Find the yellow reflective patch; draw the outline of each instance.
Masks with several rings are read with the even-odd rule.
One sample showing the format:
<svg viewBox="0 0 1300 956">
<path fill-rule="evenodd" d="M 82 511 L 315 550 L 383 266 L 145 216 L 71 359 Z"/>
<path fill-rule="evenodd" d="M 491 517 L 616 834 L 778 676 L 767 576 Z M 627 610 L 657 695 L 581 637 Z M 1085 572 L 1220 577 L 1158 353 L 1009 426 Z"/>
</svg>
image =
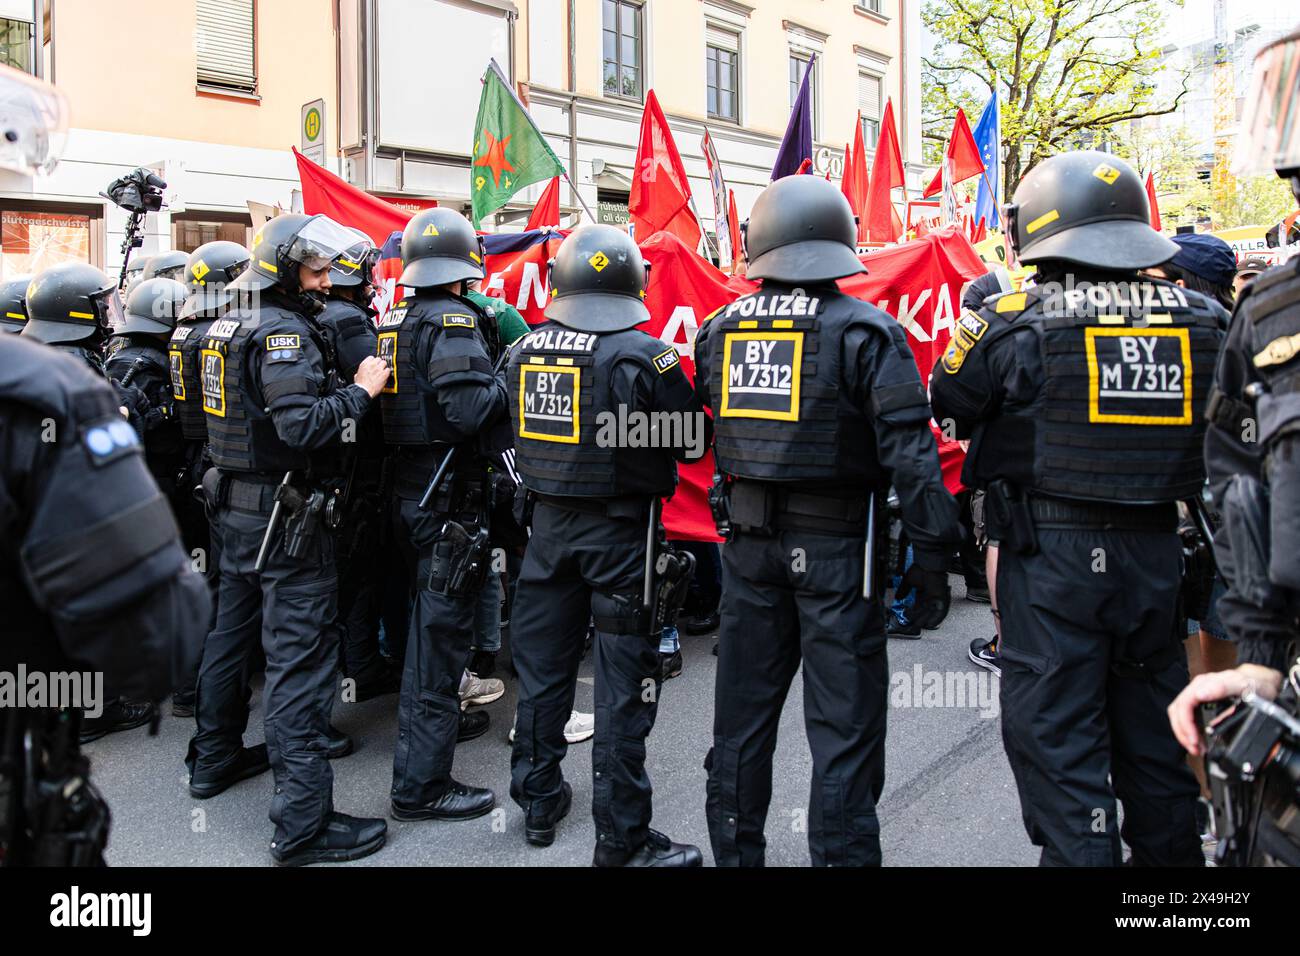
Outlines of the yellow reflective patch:
<svg viewBox="0 0 1300 956">
<path fill-rule="evenodd" d="M 390 377 L 382 392 L 395 395 L 398 391 L 398 379 L 396 358 L 398 333 L 397 331 L 379 333 L 377 355 L 387 363 L 391 370 Z"/>
<path fill-rule="evenodd" d="M 1029 222 L 1026 226 L 1026 233 L 1032 234 L 1039 229 L 1059 219 L 1059 210 L 1053 209 Z"/>
<path fill-rule="evenodd" d="M 1189 328 L 1110 328 L 1088 327 L 1085 331 L 1086 356 L 1089 375 L 1089 422 L 1154 426 L 1192 424 L 1192 363 Z"/>
<path fill-rule="evenodd" d="M 198 260 L 190 269 L 195 280 L 202 280 L 210 271 L 210 269 L 203 260 Z"/>
<path fill-rule="evenodd" d="M 421 233 L 422 237 L 438 237 L 440 234 L 435 225 L 431 222 L 429 222 Z"/>
<path fill-rule="evenodd" d="M 273 273 L 278 273 L 277 267 L 273 264 L 259 259 L 258 264 L 263 268 Z"/>
<path fill-rule="evenodd" d="M 1009 293 L 1002 296 L 996 301 L 994 308 L 997 313 L 1019 312 L 1025 310 L 1027 299 L 1027 294 L 1023 292 L 1018 293 Z"/>
<path fill-rule="evenodd" d="M 359 263 L 353 262 L 341 257 L 337 260 L 343 266 L 354 269 L 359 269 L 360 267 Z"/>
<path fill-rule="evenodd" d="M 727 332 L 724 343 L 722 398 L 718 414 L 724 417 L 798 421 L 801 384 L 803 332 L 798 331 Z"/>
<path fill-rule="evenodd" d="M 19 313 L 10 312 L 6 312 L 6 316 L 9 318 L 22 321 L 26 321 L 27 316 Z"/>
<path fill-rule="evenodd" d="M 203 398 L 203 409 L 205 413 L 218 417 L 226 417 L 226 399 L 224 385 L 224 355 L 216 349 L 201 349 L 200 358 L 201 364 L 200 379 Z"/>
<path fill-rule="evenodd" d="M 581 368 L 552 366 L 541 363 L 525 362 L 519 366 L 518 406 L 519 410 L 518 433 L 520 437 L 555 443 L 576 444 L 580 442 L 580 412 Z"/>
<path fill-rule="evenodd" d="M 609 264 L 609 260 L 606 254 L 602 251 L 598 251 L 587 260 L 595 271 L 600 272 Z"/>
<path fill-rule="evenodd" d="M 480 256 L 477 253 L 471 252 L 469 254 L 471 258 L 474 261 L 481 264 L 482 261 Z"/>
<path fill-rule="evenodd" d="M 1104 163 L 1102 163 L 1095 168 L 1092 175 L 1109 185 L 1113 184 L 1120 175 L 1120 171 L 1114 167 Z"/>
<path fill-rule="evenodd" d="M 1280 337 L 1272 341 L 1261 351 L 1253 357 L 1253 363 L 1257 369 L 1288 362 L 1300 352 L 1300 333 Z"/>
<path fill-rule="evenodd" d="M 183 375 L 183 353 L 174 349 L 168 351 L 171 384 L 173 396 L 177 401 L 186 401 L 187 397 Z"/>
</svg>

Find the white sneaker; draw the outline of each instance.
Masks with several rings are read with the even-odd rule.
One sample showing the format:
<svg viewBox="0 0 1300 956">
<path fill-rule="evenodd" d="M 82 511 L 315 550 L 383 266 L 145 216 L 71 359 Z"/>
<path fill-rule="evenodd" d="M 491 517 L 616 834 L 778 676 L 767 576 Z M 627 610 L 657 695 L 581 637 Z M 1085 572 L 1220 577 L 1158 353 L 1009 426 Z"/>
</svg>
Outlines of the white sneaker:
<svg viewBox="0 0 1300 956">
<path fill-rule="evenodd" d="M 505 689 L 503 681 L 493 678 L 483 679 L 465 671 L 468 679 L 462 681 L 459 694 L 462 708 L 472 705 L 484 705 L 495 701 L 504 695 Z"/>
<path fill-rule="evenodd" d="M 594 713 L 585 713 L 574 710 L 564 729 L 565 736 L 567 743 L 572 744 L 580 743 L 594 736 L 595 728 Z"/>
<path fill-rule="evenodd" d="M 567 743 L 574 744 L 582 742 L 594 736 L 595 723 L 593 714 L 579 712 L 575 710 L 571 712 L 571 716 L 564 729 L 565 738 Z M 509 741 L 513 743 L 515 738 L 515 728 L 513 724 L 508 736 Z"/>
</svg>

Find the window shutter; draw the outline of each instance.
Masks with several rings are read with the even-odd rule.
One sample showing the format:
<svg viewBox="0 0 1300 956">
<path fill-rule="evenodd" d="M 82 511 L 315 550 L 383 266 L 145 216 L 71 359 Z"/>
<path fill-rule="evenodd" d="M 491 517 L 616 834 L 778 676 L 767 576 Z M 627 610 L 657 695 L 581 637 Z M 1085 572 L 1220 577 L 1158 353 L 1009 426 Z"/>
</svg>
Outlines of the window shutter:
<svg viewBox="0 0 1300 956">
<path fill-rule="evenodd" d="M 709 24 L 706 30 L 706 45 L 733 52 L 739 52 L 739 37 L 736 33 L 716 28 Z"/>
<path fill-rule="evenodd" d="M 256 89 L 254 46 L 254 0 L 197 0 L 197 79 L 199 83 L 252 92 Z"/>
<path fill-rule="evenodd" d="M 858 79 L 858 102 L 863 118 L 878 121 L 881 113 L 881 78 L 874 75 L 860 72 Z"/>
</svg>

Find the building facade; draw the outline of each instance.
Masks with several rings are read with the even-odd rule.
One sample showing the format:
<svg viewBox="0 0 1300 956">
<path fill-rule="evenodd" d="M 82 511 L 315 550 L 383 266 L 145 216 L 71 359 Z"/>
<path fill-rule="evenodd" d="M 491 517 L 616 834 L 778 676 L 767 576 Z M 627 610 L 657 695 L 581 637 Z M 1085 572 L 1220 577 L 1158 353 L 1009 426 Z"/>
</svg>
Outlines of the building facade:
<svg viewBox="0 0 1300 956">
<path fill-rule="evenodd" d="M 434 201 L 459 207 L 468 203 L 470 150 L 483 68 L 496 58 L 571 175 L 577 194 L 565 184 L 561 206 L 573 214 L 585 203 L 601 221 L 623 223 L 645 96 L 653 88 L 671 124 L 706 231 L 714 212 L 700 138 L 707 127 L 743 218 L 768 179 L 796 90 L 815 55 L 812 79 L 816 168 L 836 179 L 860 112 L 869 149 L 887 98 L 894 104 L 910 186 L 920 181 L 919 0 L 432 0 L 0 0 L 0 61 L 53 82 L 70 101 L 70 124 L 62 161 L 50 175 L 26 176 L 0 171 L 0 276 L 27 274 L 72 257 L 115 271 L 121 265 L 126 214 L 100 195 L 111 181 L 138 166 L 150 166 L 168 182 L 166 210 L 147 217 L 143 255 L 174 248 L 187 251 L 212 238 L 251 239 L 250 206 L 292 208 L 300 201 L 293 145 L 354 184 L 412 209 Z M 542 187 L 539 183 L 485 223 L 487 229 L 518 230 Z"/>
<path fill-rule="evenodd" d="M 707 127 L 743 218 L 768 179 L 795 94 L 811 62 L 816 170 L 837 179 L 860 112 L 868 148 L 873 149 L 885 101 L 892 98 L 910 185 L 920 176 L 919 0 L 555 0 L 341 0 L 340 86 L 345 178 L 372 190 L 465 203 L 479 77 L 489 57 L 497 59 L 574 180 L 563 187 L 563 208 L 573 213 L 584 203 L 602 221 L 624 223 L 645 95 L 653 89 L 672 127 L 705 228 L 712 229 L 713 209 L 701 138 Z M 494 228 L 518 228 L 542 185 L 523 193 L 496 217 Z M 455 37 L 454 44 L 425 45 L 426 36 Z"/>
</svg>

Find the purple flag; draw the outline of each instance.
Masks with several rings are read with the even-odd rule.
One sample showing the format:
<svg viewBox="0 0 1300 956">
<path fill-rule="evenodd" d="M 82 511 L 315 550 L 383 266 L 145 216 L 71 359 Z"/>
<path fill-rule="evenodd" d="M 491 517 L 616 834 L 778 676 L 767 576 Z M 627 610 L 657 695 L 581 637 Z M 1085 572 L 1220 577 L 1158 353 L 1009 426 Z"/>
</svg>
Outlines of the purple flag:
<svg viewBox="0 0 1300 956">
<path fill-rule="evenodd" d="M 812 121 L 810 79 L 815 67 L 816 58 L 814 54 L 810 59 L 790 114 L 789 122 L 779 149 L 771 176 L 773 180 L 798 173 L 804 160 L 812 161 Z"/>
</svg>

